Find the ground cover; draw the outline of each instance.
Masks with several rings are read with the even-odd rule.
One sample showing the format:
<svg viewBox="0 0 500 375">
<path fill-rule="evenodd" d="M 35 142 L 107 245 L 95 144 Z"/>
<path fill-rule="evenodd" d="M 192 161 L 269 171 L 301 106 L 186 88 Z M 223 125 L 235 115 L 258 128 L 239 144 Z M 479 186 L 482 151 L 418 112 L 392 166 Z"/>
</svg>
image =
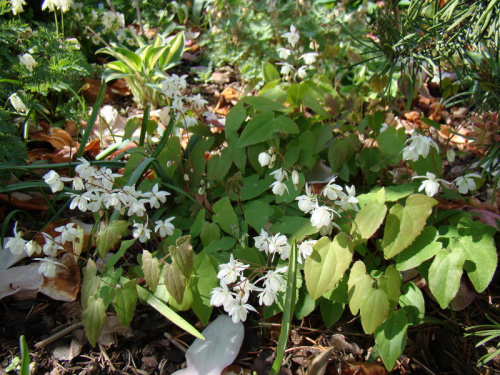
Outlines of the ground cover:
<svg viewBox="0 0 500 375">
<path fill-rule="evenodd" d="M 15 0 L 1 2 L 2 74 L 0 121 L 0 205 L 2 248 L 0 255 L 1 340 L 0 366 L 7 372 L 34 373 L 209 373 L 221 373 L 380 374 L 495 373 L 498 367 L 497 245 L 498 241 L 499 99 L 498 10 L 486 0 L 469 7 L 465 1 L 415 2 L 327 1 L 297 2 L 171 2 L 166 9 L 161 2 L 44 2 L 36 5 Z"/>
</svg>

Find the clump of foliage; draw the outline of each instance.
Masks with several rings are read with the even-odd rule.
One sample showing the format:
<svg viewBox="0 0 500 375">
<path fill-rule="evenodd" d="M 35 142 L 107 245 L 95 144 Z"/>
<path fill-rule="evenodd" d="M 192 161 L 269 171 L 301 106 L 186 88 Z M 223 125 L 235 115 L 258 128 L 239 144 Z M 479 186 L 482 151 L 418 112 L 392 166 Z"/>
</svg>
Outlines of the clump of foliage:
<svg viewBox="0 0 500 375">
<path fill-rule="evenodd" d="M 26 158 L 26 149 L 25 145 L 22 141 L 18 131 L 9 119 L 9 114 L 1 108 L 0 110 L 0 166 L 12 166 L 25 164 Z M 6 182 L 10 177 L 10 175 L 7 168 L 0 171 L 0 181 Z"/>
</svg>

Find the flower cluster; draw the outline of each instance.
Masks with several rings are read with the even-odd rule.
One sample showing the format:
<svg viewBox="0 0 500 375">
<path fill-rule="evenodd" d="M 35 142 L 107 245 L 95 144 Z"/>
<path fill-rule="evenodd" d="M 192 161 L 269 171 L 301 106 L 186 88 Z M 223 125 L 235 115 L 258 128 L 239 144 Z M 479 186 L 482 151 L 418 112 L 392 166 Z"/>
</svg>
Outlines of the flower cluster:
<svg viewBox="0 0 500 375">
<path fill-rule="evenodd" d="M 295 26 L 291 24 L 290 31 L 282 34 L 282 37 L 286 39 L 290 48 L 280 47 L 277 50 L 280 58 L 284 60 L 281 64 L 281 74 L 285 76 L 290 76 L 293 72 L 295 78 L 303 79 L 307 77 L 307 70 L 311 69 L 317 58 L 318 54 L 317 52 L 310 52 L 304 53 L 297 58 L 294 54 L 298 43 L 300 39 L 299 33 Z M 296 61 L 303 61 L 304 65 L 302 65 L 296 69 L 288 60 L 294 56 Z"/>
<path fill-rule="evenodd" d="M 250 267 L 234 259 L 232 253 L 228 264 L 220 264 L 218 275 L 220 282 L 220 286 L 213 289 L 210 303 L 214 306 L 222 306 L 235 323 L 246 320 L 249 311 L 257 312 L 254 307 L 248 303 L 251 291 L 257 291 L 258 295 L 259 305 L 269 306 L 276 302 L 278 297 L 278 293 L 284 291 L 286 287 L 286 282 L 283 276 L 287 271 L 289 267 L 282 267 L 275 270 L 269 270 L 261 277 L 253 283 L 242 274 L 246 270 Z M 259 283 L 262 287 L 255 285 Z"/>
<path fill-rule="evenodd" d="M 20 62 L 27 68 L 29 72 L 32 72 L 34 67 L 38 65 L 38 64 L 35 60 L 32 55 L 28 53 L 24 53 L 23 55 L 19 57 Z"/>
<path fill-rule="evenodd" d="M 64 250 L 63 245 L 67 242 L 74 242 L 78 237 L 81 241 L 83 237 L 83 230 L 73 222 L 54 229 L 61 234 L 54 238 L 50 235 L 44 232 L 41 233 L 44 240 L 44 244 L 42 248 L 36 240 L 26 241 L 23 237 L 23 232 L 16 229 L 18 224 L 16 221 L 13 231 L 14 237 L 6 237 L 5 248 L 10 250 L 11 253 L 17 255 L 26 255 L 30 257 L 34 254 L 45 254 L 46 258 L 33 258 L 40 261 L 38 272 L 45 277 L 55 277 L 58 266 L 64 266 L 57 261 L 57 256 L 61 250 Z"/>
<path fill-rule="evenodd" d="M 196 115 L 197 113 L 201 112 L 204 107 L 208 102 L 202 98 L 200 94 L 189 96 L 184 95 L 184 91 L 188 86 L 186 79 L 187 75 L 180 76 L 173 74 L 170 76 L 166 77 L 160 85 L 161 90 L 169 100 L 170 106 L 168 107 L 168 111 L 173 110 L 176 115 L 176 120 L 182 123 L 185 128 L 189 128 L 191 126 L 196 125 L 198 121 Z M 192 107 L 194 113 L 188 109 Z"/>
<path fill-rule="evenodd" d="M 340 185 L 335 184 L 336 176 L 334 176 L 321 191 L 321 195 L 330 201 L 330 205 L 325 205 L 320 205 L 318 195 L 312 193 L 310 186 L 306 183 L 305 190 L 305 194 L 296 198 L 299 209 L 305 213 L 311 213 L 311 224 L 318 229 L 322 235 L 329 235 L 334 227 L 339 228 L 333 221 L 335 216 L 340 216 L 339 211 L 359 211 L 358 204 L 358 199 L 355 197 L 356 193 L 354 185 L 350 187 L 346 185 L 343 189 Z"/>
<path fill-rule="evenodd" d="M 45 0 L 42 5 L 42 10 L 48 9 L 51 13 L 52 12 L 56 10 L 60 10 L 64 13 L 68 11 L 71 7 L 73 3 L 73 0 Z"/>
<path fill-rule="evenodd" d="M 109 168 L 96 168 L 83 158 L 80 158 L 81 163 L 75 168 L 76 176 L 72 178 L 62 177 L 55 171 L 51 171 L 44 175 L 44 179 L 53 192 L 62 191 L 65 182 L 72 182 L 72 188 L 80 193 L 68 193 L 72 198 L 69 209 L 77 208 L 83 212 L 87 211 L 96 212 L 106 209 L 114 209 L 130 217 L 134 215 L 141 218 L 145 217 L 146 223 L 133 222 L 133 228 L 132 233 L 135 238 L 144 243 L 151 238 L 151 231 L 146 213 L 148 204 L 151 208 L 159 208 L 161 203 L 166 203 L 166 197 L 171 194 L 159 189 L 159 185 L 155 184 L 151 191 L 143 192 L 136 190 L 134 186 L 126 186 L 122 188 L 115 187 L 114 180 L 122 175 L 113 173 Z M 171 222 L 174 217 L 163 220 L 156 220 L 154 232 L 163 237 L 172 235 L 175 228 Z"/>
</svg>

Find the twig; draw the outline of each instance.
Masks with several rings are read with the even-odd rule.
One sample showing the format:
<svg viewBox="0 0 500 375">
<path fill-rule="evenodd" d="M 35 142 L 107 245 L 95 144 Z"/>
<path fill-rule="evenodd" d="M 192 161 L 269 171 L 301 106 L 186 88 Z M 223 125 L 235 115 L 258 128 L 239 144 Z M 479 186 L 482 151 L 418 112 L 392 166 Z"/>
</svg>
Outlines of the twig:
<svg viewBox="0 0 500 375">
<path fill-rule="evenodd" d="M 43 348 L 54 341 L 60 338 L 65 336 L 70 333 L 74 330 L 82 327 L 83 326 L 83 322 L 79 322 L 72 325 L 51 336 L 46 339 L 39 342 L 35 344 L 35 348 L 39 349 Z"/>
<path fill-rule="evenodd" d="M 99 347 L 101 351 L 101 353 L 113 372 L 117 371 L 116 370 L 110 359 L 104 346 L 100 343 L 98 343 Z"/>
<path fill-rule="evenodd" d="M 184 353 L 186 352 L 186 348 L 181 344 L 180 340 L 179 340 L 175 338 L 171 335 L 169 333 L 165 332 L 164 335 L 171 343 Z"/>
</svg>

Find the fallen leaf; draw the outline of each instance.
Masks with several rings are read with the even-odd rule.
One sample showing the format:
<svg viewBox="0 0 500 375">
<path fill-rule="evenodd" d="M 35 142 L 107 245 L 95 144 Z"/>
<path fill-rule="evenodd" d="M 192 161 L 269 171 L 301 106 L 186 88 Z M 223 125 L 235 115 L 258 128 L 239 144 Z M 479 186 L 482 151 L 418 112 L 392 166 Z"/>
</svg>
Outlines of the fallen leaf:
<svg viewBox="0 0 500 375">
<path fill-rule="evenodd" d="M 125 80 L 123 79 L 117 79 L 111 84 L 110 88 L 113 93 L 118 94 L 123 96 L 127 96 L 131 94 L 131 91 L 129 86 Z"/>
<path fill-rule="evenodd" d="M 49 209 L 46 199 L 40 194 L 35 192 L 26 193 L 18 192 L 14 192 L 9 195 L 7 194 L 0 194 L 0 202 L 11 205 L 16 208 L 35 211 L 45 211 Z"/>
<path fill-rule="evenodd" d="M 13 267 L 0 271 L 0 300 L 7 296 L 13 295 L 19 292 L 30 291 L 30 296 L 35 291 L 35 295 L 39 288 L 43 283 L 43 276 L 38 273 L 39 262 L 28 265 Z"/>
<path fill-rule="evenodd" d="M 35 140 L 44 141 L 48 142 L 53 146 L 55 150 L 62 150 L 65 146 L 72 147 L 76 146 L 75 142 L 69 133 L 64 130 L 60 128 L 54 128 L 50 127 L 46 132 L 45 130 L 29 133 L 29 138 Z"/>
<path fill-rule="evenodd" d="M 330 339 L 330 344 L 333 349 L 358 355 L 362 354 L 361 350 L 357 344 L 348 342 L 345 336 L 341 334 L 334 334 Z"/>
<path fill-rule="evenodd" d="M 101 151 L 100 139 L 94 139 L 87 143 L 84 150 L 84 154 L 90 156 L 93 160 Z"/>
<path fill-rule="evenodd" d="M 84 87 L 83 85 L 82 94 L 85 100 L 90 104 L 94 104 L 101 89 L 102 85 L 102 81 L 96 79 L 84 78 L 83 81 Z M 113 102 L 114 98 L 114 94 L 108 86 L 103 99 L 104 104 Z"/>
<path fill-rule="evenodd" d="M 352 375 L 383 375 L 388 374 L 384 367 L 379 364 L 375 363 L 367 363 L 355 362 L 349 363 L 343 362 L 340 373 L 336 372 L 331 374 Z"/>
<path fill-rule="evenodd" d="M 78 266 L 72 254 L 66 252 L 58 261 L 64 265 L 64 267 L 58 266 L 55 277 L 45 278 L 43 284 L 39 289 L 40 292 L 55 300 L 64 301 L 74 301 L 79 293 L 81 282 L 80 268 Z"/>
</svg>

